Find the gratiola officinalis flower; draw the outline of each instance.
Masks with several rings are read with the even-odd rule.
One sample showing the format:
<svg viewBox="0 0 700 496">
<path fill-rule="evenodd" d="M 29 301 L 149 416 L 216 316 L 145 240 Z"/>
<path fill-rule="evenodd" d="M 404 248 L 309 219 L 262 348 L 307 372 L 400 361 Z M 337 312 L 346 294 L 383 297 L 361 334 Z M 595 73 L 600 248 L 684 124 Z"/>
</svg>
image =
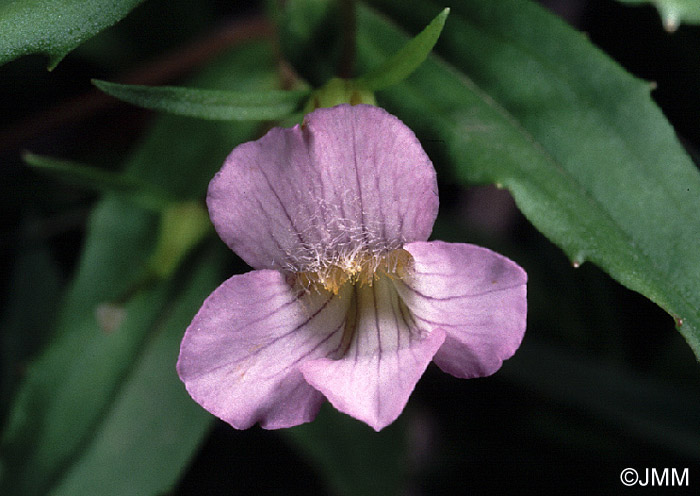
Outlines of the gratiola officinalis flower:
<svg viewBox="0 0 700 496">
<path fill-rule="evenodd" d="M 313 419 L 325 398 L 340 410 L 380 430 L 398 418 L 416 384 L 432 360 L 445 372 L 464 379 L 492 374 L 520 346 L 526 323 L 526 274 L 516 263 L 487 249 L 468 244 L 427 241 L 439 208 L 435 170 L 413 132 L 394 116 L 373 105 L 343 105 L 315 110 L 293 129 L 275 128 L 258 140 L 237 146 L 209 185 L 207 200 L 211 220 L 224 242 L 255 270 L 229 278 L 207 298 L 184 335 L 177 370 L 191 396 L 205 408 L 238 429 L 257 423 L 266 428 L 290 427 Z"/>
</svg>

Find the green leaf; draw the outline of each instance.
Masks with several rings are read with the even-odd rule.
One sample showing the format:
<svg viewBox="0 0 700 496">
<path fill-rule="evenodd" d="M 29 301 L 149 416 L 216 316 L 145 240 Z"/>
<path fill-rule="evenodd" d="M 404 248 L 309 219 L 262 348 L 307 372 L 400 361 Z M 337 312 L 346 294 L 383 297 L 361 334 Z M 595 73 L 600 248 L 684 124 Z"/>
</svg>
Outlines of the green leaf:
<svg viewBox="0 0 700 496">
<path fill-rule="evenodd" d="M 50 345 L 27 370 L 4 429 L 0 447 L 0 494 L 32 495 L 81 488 L 98 488 L 92 494 L 161 494 L 169 488 L 198 445 L 212 418 L 195 405 L 176 413 L 171 410 L 191 401 L 175 379 L 176 344 L 196 310 L 212 286 L 211 272 L 217 260 L 199 261 L 196 279 L 189 279 L 183 269 L 143 287 L 143 273 L 157 244 L 160 216 L 110 194 L 93 211 L 76 277 L 63 300 L 57 326 L 52 333 Z M 123 172 L 143 183 L 156 184 L 177 199 L 201 199 L 209 180 L 235 144 L 250 139 L 258 132 L 258 126 L 250 123 L 216 123 L 163 115 L 128 161 Z M 238 90 L 271 87 L 276 83 L 273 52 L 267 44 L 253 43 L 220 58 L 193 83 Z M 130 416 L 139 406 L 146 390 L 161 395 L 159 405 L 142 404 L 139 416 Z M 131 421 L 131 430 L 137 438 L 113 444 Z M 103 458 L 120 462 L 100 464 Z M 129 473 L 122 471 L 129 463 Z"/>
<path fill-rule="evenodd" d="M 183 332 L 200 306 L 203 296 L 215 288 L 220 279 L 222 253 L 209 250 L 200 258 L 192 276 L 187 279 L 180 294 L 169 302 L 172 311 L 143 348 L 139 356 L 124 378 L 120 389 L 88 444 L 81 448 L 82 455 L 68 471 L 52 492 L 53 495 L 122 494 L 163 494 L 169 492 L 192 453 L 192 449 L 208 431 L 214 419 L 186 394 L 174 367 L 178 354 Z"/>
<path fill-rule="evenodd" d="M 160 190 L 157 186 L 148 184 L 122 173 L 117 173 L 73 162 L 34 154 L 26 151 L 22 156 L 25 162 L 36 170 L 53 176 L 62 181 L 87 189 L 103 192 L 116 192 L 129 199 L 141 207 L 154 210 L 160 210 L 173 200 L 168 194 Z"/>
<path fill-rule="evenodd" d="M 187 254 L 199 244 L 212 229 L 207 209 L 202 204 L 192 201 L 175 203 L 167 207 L 162 213 L 157 244 L 148 263 L 148 270 L 157 277 L 166 278 L 173 274 Z"/>
<path fill-rule="evenodd" d="M 162 284 L 141 291 L 124 303 L 118 303 L 119 291 L 127 288 L 142 257 L 140 247 L 148 244 L 148 234 L 152 226 L 148 215 L 134 210 L 127 219 L 121 213 L 130 210 L 124 203 L 112 200 L 103 202 L 93 216 L 90 228 L 91 235 L 80 267 L 83 277 L 77 280 L 73 290 L 61 310 L 58 332 L 46 352 L 33 363 L 15 401 L 2 441 L 2 471 L 1 492 L 11 494 L 43 494 L 47 491 L 63 467 L 77 451 L 112 397 L 119 382 L 132 364 L 134 356 L 139 353 L 147 331 L 155 322 L 167 299 L 168 287 Z M 99 309 L 108 302 L 124 315 L 122 323 L 106 326 L 99 320 Z"/>
<path fill-rule="evenodd" d="M 655 6 L 659 12 L 665 28 L 669 31 L 675 31 L 681 23 L 691 23 L 696 24 L 700 23 L 700 2 L 697 0 L 617 0 L 623 3 L 632 4 L 651 4 Z"/>
<path fill-rule="evenodd" d="M 283 119 L 299 109 L 303 101 L 309 94 L 309 90 L 297 90 L 293 91 L 271 90 L 263 92 L 249 92 L 214 90 L 167 86 L 155 87 L 119 84 L 94 79 L 92 83 L 105 93 L 121 100 L 138 106 L 185 116 L 211 120 L 249 120 L 258 121 Z"/>
<path fill-rule="evenodd" d="M 431 58 L 405 83 L 384 95 L 384 103 L 421 134 L 439 142 L 435 149 L 453 168 L 454 172 L 463 183 L 495 183 L 509 188 L 521 210 L 535 226 L 567 253 L 575 265 L 591 260 L 624 285 L 650 298 L 673 316 L 681 333 L 700 358 L 700 213 L 700 174 L 680 145 L 672 129 L 650 97 L 650 85 L 634 78 L 589 43 L 586 37 L 532 2 L 471 0 L 453 7 L 451 21 L 441 36 L 443 62 Z M 367 9 L 360 9 L 358 52 L 360 65 L 371 66 L 405 43 L 406 37 L 385 20 Z M 408 4 L 377 0 L 372 3 L 412 27 L 437 6 L 431 2 Z"/>
<path fill-rule="evenodd" d="M 446 8 L 437 16 L 415 37 L 408 42 L 399 50 L 381 65 L 363 76 L 356 79 L 357 85 L 372 91 L 380 90 L 401 82 L 417 69 L 428 56 L 437 42 L 450 10 Z"/>
<path fill-rule="evenodd" d="M 49 56 L 49 70 L 53 69 L 65 55 L 100 31 L 114 24 L 144 0 L 8 0 L 0 3 L 0 65 L 23 55 L 32 54 L 44 54 Z"/>
<path fill-rule="evenodd" d="M 28 360 L 46 343 L 46 328 L 55 318 L 61 286 L 60 267 L 52 258 L 47 247 L 31 246 L 21 246 L 17 254 L 9 286 L 11 288 L 3 305 L 3 313 L 0 323 L 1 332 L 0 337 L 0 422 L 4 421 L 9 402 L 21 377 L 21 372 L 26 366 Z M 32 218 L 25 221 L 25 227 L 19 231 L 19 237 L 25 236 L 31 229 Z"/>
</svg>

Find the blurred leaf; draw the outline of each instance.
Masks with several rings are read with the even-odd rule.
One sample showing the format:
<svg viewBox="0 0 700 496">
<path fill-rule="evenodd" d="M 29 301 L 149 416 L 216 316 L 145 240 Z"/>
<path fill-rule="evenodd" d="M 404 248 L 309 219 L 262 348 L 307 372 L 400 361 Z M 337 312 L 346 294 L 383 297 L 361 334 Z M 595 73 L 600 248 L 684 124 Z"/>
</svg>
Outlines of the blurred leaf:
<svg viewBox="0 0 700 496">
<path fill-rule="evenodd" d="M 681 23 L 691 23 L 695 24 L 700 23 L 700 2 L 697 0 L 617 0 L 623 3 L 632 4 L 650 4 L 656 7 L 663 21 L 665 28 L 669 31 L 675 31 Z"/>
<path fill-rule="evenodd" d="M 26 151 L 22 156 L 23 160 L 37 171 L 43 172 L 85 188 L 95 189 L 102 192 L 115 191 L 129 191 L 135 189 L 139 186 L 138 182 L 121 174 L 103 170 L 69 161 L 38 155 Z"/>
<path fill-rule="evenodd" d="M 275 90 L 252 92 L 228 91 L 166 86 L 156 87 L 120 84 L 97 80 L 93 80 L 93 84 L 106 93 L 121 100 L 138 106 L 185 116 L 211 120 L 256 120 L 260 121 L 282 119 L 295 112 L 309 94 L 308 90 L 283 91 Z"/>
<path fill-rule="evenodd" d="M 401 82 L 417 69 L 429 55 L 437 41 L 443 28 L 450 9 L 446 8 L 437 16 L 416 36 L 409 41 L 397 52 L 377 68 L 358 78 L 355 82 L 360 86 L 373 91 L 383 89 Z"/>
<path fill-rule="evenodd" d="M 194 413 L 196 405 L 167 422 L 166 418 L 175 414 L 168 408 L 191 401 L 182 387 L 176 387 L 175 377 L 176 350 L 175 327 L 182 332 L 212 285 L 210 261 L 204 263 L 195 284 L 181 270 L 173 277 L 141 286 L 143 271 L 157 243 L 159 216 L 112 196 L 101 202 L 93 213 L 76 278 L 62 304 L 59 321 L 50 345 L 28 370 L 15 402 L 0 445 L 0 494 L 42 495 L 65 485 L 67 492 L 76 486 L 100 488 L 97 494 L 119 494 L 130 479 L 135 485 L 125 492 L 135 494 L 155 494 L 171 486 L 210 423 L 211 416 Z M 234 145 L 255 135 L 258 126 L 247 123 L 213 123 L 167 116 L 160 119 L 126 165 L 125 174 L 145 183 L 157 184 L 177 198 L 202 198 L 207 183 Z M 268 45 L 255 44 L 245 46 L 212 64 L 195 83 L 240 90 L 255 87 L 272 87 L 276 81 L 273 54 Z M 120 447 L 108 446 L 130 418 L 134 432 L 152 431 L 138 443 L 126 442 Z M 124 418 L 134 411 L 145 389 L 168 396 L 160 401 L 161 408 L 143 404 L 143 416 Z M 168 385 L 154 378 L 152 369 L 167 366 Z M 132 460 L 148 460 L 126 474 L 122 467 Z M 170 450 L 167 470 L 156 460 Z M 93 470 L 104 458 L 121 459 Z M 189 310 L 186 315 L 177 307 L 181 304 Z"/>
<path fill-rule="evenodd" d="M 46 351 L 29 367 L 2 438 L 2 471 L 1 492 L 9 494 L 44 494 L 58 475 L 59 471 L 75 454 L 114 393 L 116 385 L 131 365 L 132 358 L 140 349 L 145 336 L 143 330 L 152 325 L 166 300 L 167 289 L 164 285 L 141 292 L 121 307 L 127 316 L 117 330 L 109 332 L 100 328 L 97 317 L 98 305 L 117 300 L 119 287 L 124 287 L 134 273 L 130 266 L 138 267 L 141 254 L 148 249 L 148 236 L 151 226 L 148 216 L 136 210 L 126 219 L 120 213 L 129 209 L 119 201 L 105 201 L 94 213 L 90 226 L 91 234 L 79 270 L 84 276 L 78 279 L 63 306 L 59 320 L 59 332 Z M 113 275 L 112 281 L 101 277 Z"/>
<path fill-rule="evenodd" d="M 343 26 L 342 11 L 339 7 L 339 1 L 317 0 L 286 0 L 282 2 L 275 0 L 268 0 L 268 15 L 275 20 L 279 28 L 279 38 L 285 41 L 280 44 L 280 49 L 287 60 L 294 60 L 305 59 L 307 63 L 313 63 L 321 73 L 317 82 L 319 86 L 336 76 L 336 70 L 340 63 L 343 41 Z M 310 46 L 314 48 L 313 52 L 309 51 Z"/>
<path fill-rule="evenodd" d="M 178 116 L 162 116 L 130 157 L 129 165 L 125 172 L 135 171 L 141 181 L 158 185 L 169 194 L 179 199 L 201 201 L 205 194 L 208 183 L 221 166 L 228 153 L 239 143 L 259 129 L 259 124 L 252 122 L 228 123 L 224 122 L 199 120 Z M 233 90 L 241 92 L 258 91 L 265 88 L 274 89 L 278 87 L 278 76 L 274 69 L 276 62 L 274 54 L 267 44 L 254 43 L 227 55 L 215 65 L 205 70 L 194 83 L 216 89 Z"/>
<path fill-rule="evenodd" d="M 104 192 L 118 192 L 141 207 L 154 210 L 159 210 L 165 207 L 172 199 L 155 185 L 151 185 L 122 173 L 117 173 L 68 161 L 34 154 L 26 151 L 22 156 L 25 162 L 36 170 L 53 176 L 60 180 L 84 188 Z"/>
<path fill-rule="evenodd" d="M 66 54 L 100 31 L 114 24 L 144 0 L 6 0 L 0 4 L 0 65 L 23 55 L 40 53 L 49 56 L 49 69 L 53 69 Z"/>
<path fill-rule="evenodd" d="M 46 340 L 46 329 L 54 320 L 58 303 L 57 299 L 60 294 L 61 273 L 46 247 L 24 247 L 18 252 L 7 292 L 8 296 L 3 306 L 3 314 L 0 323 L 0 371 L 0 422 L 4 421 L 9 402 L 29 358 L 39 350 Z M 29 231 L 31 226 L 27 225 L 24 231 Z"/>
<path fill-rule="evenodd" d="M 187 202 L 181 202 L 171 205 L 162 212 L 161 222 L 157 244 L 148 263 L 148 269 L 159 278 L 167 278 L 174 273 L 184 258 L 193 248 L 197 246 L 212 229 L 207 209 L 199 203 L 191 201 Z"/>
<path fill-rule="evenodd" d="M 81 448 L 82 455 L 68 471 L 52 492 L 53 495 L 162 494 L 171 490 L 181 470 L 213 421 L 212 417 L 186 394 L 174 366 L 183 332 L 201 305 L 202 297 L 214 289 L 220 280 L 221 256 L 212 257 L 212 250 L 200 257 L 192 275 L 184 282 L 182 291 L 168 303 L 168 315 L 145 344 L 137 359 L 122 381 L 121 387 L 88 444 Z"/>
<path fill-rule="evenodd" d="M 408 471 L 406 426 L 404 417 L 400 417 L 395 423 L 378 433 L 366 425 L 347 415 L 341 413 L 326 404 L 313 422 L 282 431 L 283 435 L 295 443 L 324 475 L 336 494 L 351 496 L 387 496 L 401 494 L 405 486 Z"/>
<path fill-rule="evenodd" d="M 696 356 L 700 358 L 700 214 L 700 174 L 680 145 L 670 125 L 650 97 L 650 85 L 632 77 L 562 21 L 532 2 L 517 0 L 500 1 L 470 0 L 453 7 L 450 22 L 441 34 L 442 61 L 430 58 L 410 79 L 383 95 L 382 101 L 420 134 L 441 144 L 434 149 L 451 163 L 458 178 L 465 183 L 495 183 L 509 188 L 521 210 L 536 227 L 566 252 L 575 265 L 591 260 L 624 285 L 648 297 L 671 314 Z M 369 68 L 405 43 L 406 37 L 388 22 L 367 9 L 359 9 L 358 65 Z M 432 2 L 408 4 L 376 0 L 372 2 L 413 28 L 438 7 Z"/>
</svg>

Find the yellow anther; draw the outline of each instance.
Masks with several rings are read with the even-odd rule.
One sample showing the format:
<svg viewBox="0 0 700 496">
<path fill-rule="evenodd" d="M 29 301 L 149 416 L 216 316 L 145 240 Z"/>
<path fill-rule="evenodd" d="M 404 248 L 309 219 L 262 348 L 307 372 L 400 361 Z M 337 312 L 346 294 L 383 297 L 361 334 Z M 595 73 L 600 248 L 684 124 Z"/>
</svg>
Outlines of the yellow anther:
<svg viewBox="0 0 700 496">
<path fill-rule="evenodd" d="M 364 254 L 350 258 L 339 260 L 316 271 L 294 273 L 294 280 L 297 284 L 306 289 L 318 289 L 322 288 L 334 294 L 338 294 L 341 288 L 347 283 L 372 286 L 375 280 L 382 275 L 393 277 L 403 278 L 407 273 L 411 260 L 410 254 L 405 249 L 396 249 L 382 255 Z"/>
</svg>

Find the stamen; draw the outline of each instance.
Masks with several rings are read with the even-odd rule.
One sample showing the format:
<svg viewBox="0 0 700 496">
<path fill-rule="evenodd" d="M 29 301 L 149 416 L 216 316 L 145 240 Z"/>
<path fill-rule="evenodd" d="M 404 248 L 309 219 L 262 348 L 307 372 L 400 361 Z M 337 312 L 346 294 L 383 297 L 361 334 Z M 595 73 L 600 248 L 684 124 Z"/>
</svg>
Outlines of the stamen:
<svg viewBox="0 0 700 496">
<path fill-rule="evenodd" d="M 381 254 L 373 254 L 365 252 L 354 252 L 324 265 L 317 270 L 298 272 L 293 273 L 290 282 L 300 286 L 305 290 L 318 290 L 323 289 L 337 295 L 346 283 L 371 286 L 381 276 L 404 278 L 408 271 L 412 260 L 410 253 L 403 249 L 395 249 Z"/>
</svg>

